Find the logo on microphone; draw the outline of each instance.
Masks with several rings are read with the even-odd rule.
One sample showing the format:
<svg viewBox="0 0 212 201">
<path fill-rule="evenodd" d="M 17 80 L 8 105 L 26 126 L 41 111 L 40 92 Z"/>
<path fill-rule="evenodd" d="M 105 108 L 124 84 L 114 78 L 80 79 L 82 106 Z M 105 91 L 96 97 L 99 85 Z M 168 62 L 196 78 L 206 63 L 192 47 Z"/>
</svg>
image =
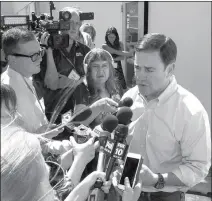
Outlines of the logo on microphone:
<svg viewBox="0 0 212 201">
<path fill-rule="evenodd" d="M 126 146 L 126 145 L 122 143 L 118 143 L 116 147 L 115 151 L 113 155 L 113 157 L 118 159 L 122 159 L 123 156 L 125 152 Z"/>
<path fill-rule="evenodd" d="M 110 139 L 109 138 L 106 142 L 105 148 L 104 149 L 105 153 L 111 155 L 115 142 L 114 140 Z"/>
</svg>

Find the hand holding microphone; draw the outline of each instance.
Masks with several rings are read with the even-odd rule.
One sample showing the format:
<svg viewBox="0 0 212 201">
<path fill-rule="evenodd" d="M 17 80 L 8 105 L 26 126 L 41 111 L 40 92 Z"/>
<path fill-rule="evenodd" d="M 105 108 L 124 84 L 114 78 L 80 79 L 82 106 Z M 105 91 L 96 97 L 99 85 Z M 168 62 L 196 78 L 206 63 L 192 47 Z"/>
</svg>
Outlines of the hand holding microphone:
<svg viewBox="0 0 212 201">
<path fill-rule="evenodd" d="M 73 153 L 74 157 L 80 160 L 85 165 L 86 165 L 94 158 L 95 154 L 95 150 L 99 147 L 99 143 L 98 141 L 94 143 L 94 138 L 90 138 L 87 142 L 82 144 L 78 144 L 75 140 L 73 136 L 70 137 L 70 142 L 72 143 L 73 149 Z"/>
</svg>

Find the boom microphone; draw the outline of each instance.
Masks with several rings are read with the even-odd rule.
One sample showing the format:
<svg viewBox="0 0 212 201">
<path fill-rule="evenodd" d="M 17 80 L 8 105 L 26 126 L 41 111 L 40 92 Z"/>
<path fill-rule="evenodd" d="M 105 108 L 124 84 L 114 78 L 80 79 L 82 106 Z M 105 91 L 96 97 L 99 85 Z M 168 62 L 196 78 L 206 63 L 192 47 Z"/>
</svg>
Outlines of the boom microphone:
<svg viewBox="0 0 212 201">
<path fill-rule="evenodd" d="M 116 116 L 118 120 L 120 125 L 121 124 L 128 125 L 131 121 L 131 119 L 133 115 L 133 114 L 132 110 L 128 107 L 121 107 L 118 111 L 116 115 Z"/>
</svg>

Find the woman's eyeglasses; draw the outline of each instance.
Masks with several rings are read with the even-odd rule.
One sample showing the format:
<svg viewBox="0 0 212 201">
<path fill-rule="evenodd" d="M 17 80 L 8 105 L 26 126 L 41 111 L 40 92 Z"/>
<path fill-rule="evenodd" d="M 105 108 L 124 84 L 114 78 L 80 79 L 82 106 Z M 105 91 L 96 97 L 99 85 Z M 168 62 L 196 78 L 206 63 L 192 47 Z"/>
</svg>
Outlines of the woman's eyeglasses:
<svg viewBox="0 0 212 201">
<path fill-rule="evenodd" d="M 11 55 L 21 57 L 26 57 L 31 58 L 32 62 L 38 61 L 37 60 L 41 57 L 43 57 L 45 53 L 45 49 L 41 49 L 40 51 L 34 54 L 29 56 L 30 55 L 16 54 L 16 53 Z"/>
</svg>

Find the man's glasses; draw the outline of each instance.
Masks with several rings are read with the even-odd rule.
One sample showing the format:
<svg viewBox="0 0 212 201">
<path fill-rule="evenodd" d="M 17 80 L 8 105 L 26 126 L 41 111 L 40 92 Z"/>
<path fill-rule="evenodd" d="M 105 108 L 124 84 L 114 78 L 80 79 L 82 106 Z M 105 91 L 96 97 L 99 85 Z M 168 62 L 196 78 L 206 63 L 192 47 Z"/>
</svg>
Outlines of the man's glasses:
<svg viewBox="0 0 212 201">
<path fill-rule="evenodd" d="M 39 58 L 44 56 L 45 52 L 45 49 L 41 49 L 40 51 L 34 54 L 29 56 L 30 55 L 16 54 L 16 53 L 11 55 L 21 57 L 26 57 L 31 58 L 32 62 L 34 62 L 39 59 Z"/>
</svg>

